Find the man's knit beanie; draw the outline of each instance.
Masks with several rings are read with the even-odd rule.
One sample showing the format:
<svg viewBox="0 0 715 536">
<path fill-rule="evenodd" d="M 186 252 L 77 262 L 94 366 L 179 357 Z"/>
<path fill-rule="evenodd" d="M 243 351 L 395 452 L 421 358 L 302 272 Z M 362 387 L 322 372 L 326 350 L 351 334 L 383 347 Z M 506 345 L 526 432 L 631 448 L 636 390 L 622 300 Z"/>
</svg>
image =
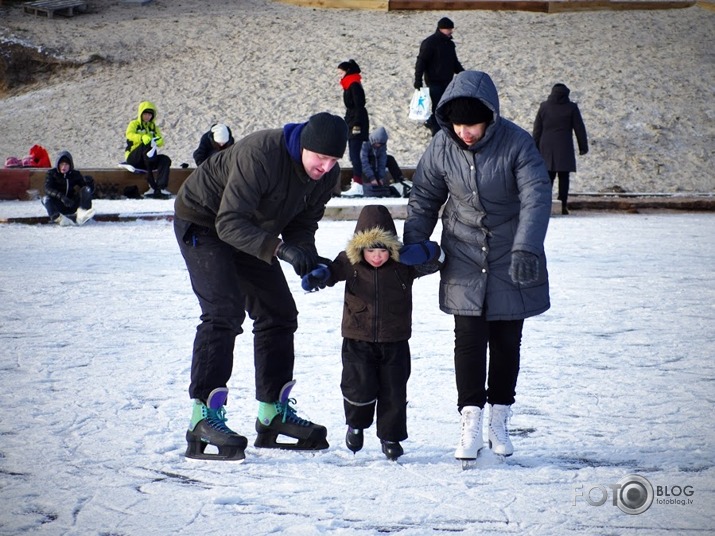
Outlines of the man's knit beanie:
<svg viewBox="0 0 715 536">
<path fill-rule="evenodd" d="M 337 158 L 342 158 L 346 148 L 348 136 L 348 128 L 346 123 L 343 118 L 326 112 L 322 112 L 311 116 L 301 133 L 300 139 L 302 148 L 309 150 L 316 153 Z"/>
</svg>

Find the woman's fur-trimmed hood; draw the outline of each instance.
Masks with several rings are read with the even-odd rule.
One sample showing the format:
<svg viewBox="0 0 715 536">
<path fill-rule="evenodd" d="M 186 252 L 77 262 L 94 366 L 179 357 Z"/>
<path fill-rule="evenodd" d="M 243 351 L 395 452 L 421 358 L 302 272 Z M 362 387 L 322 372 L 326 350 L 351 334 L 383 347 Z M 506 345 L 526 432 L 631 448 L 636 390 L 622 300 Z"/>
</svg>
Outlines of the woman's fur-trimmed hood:
<svg viewBox="0 0 715 536">
<path fill-rule="evenodd" d="M 363 259 L 362 250 L 368 248 L 385 248 L 390 252 L 390 256 L 394 261 L 399 262 L 399 251 L 402 245 L 398 238 L 393 219 L 388 209 L 382 205 L 367 205 L 362 210 L 358 219 L 353 237 L 349 240 L 345 250 L 347 257 L 351 264 L 359 264 Z"/>
</svg>

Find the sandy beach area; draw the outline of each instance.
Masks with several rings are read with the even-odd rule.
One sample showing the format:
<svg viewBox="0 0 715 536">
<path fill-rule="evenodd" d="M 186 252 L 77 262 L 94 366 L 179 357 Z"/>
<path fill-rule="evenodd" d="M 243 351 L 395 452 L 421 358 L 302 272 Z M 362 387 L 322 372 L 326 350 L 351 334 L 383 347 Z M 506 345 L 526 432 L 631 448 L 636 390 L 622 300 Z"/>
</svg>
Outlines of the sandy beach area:
<svg viewBox="0 0 715 536">
<path fill-rule="evenodd" d="M 502 115 L 531 132 L 535 113 L 555 82 L 565 82 L 582 111 L 590 142 L 590 154 L 578 158 L 578 172 L 572 176 L 572 192 L 624 191 L 631 192 L 715 192 L 715 11 L 697 6 L 684 9 L 609 11 L 550 14 L 509 11 L 412 11 L 390 12 L 308 8 L 266 0 L 156 0 L 144 6 L 116 0 L 90 0 L 88 11 L 70 18 L 37 16 L 25 13 L 18 2 L 0 6 L 0 41 L 25 44 L 74 64 L 23 86 L 8 89 L 0 99 L 0 157 L 25 156 L 35 142 L 47 148 L 52 159 L 62 148 L 72 151 L 77 168 L 114 167 L 123 157 L 125 128 L 142 100 L 154 101 L 165 140 L 163 152 L 171 157 L 175 167 L 184 162 L 194 166 L 192 155 L 201 135 L 216 121 L 228 124 L 237 138 L 254 131 L 302 121 L 315 112 L 345 113 L 336 68 L 340 61 L 353 57 L 361 66 L 372 128 L 383 125 L 390 134 L 389 149 L 403 166 L 415 166 L 431 138 L 423 124 L 408 119 L 408 104 L 413 91 L 414 64 L 420 41 L 435 30 L 437 20 L 447 14 L 455 23 L 455 41 L 460 62 L 468 69 L 487 71 L 499 89 Z"/>
</svg>

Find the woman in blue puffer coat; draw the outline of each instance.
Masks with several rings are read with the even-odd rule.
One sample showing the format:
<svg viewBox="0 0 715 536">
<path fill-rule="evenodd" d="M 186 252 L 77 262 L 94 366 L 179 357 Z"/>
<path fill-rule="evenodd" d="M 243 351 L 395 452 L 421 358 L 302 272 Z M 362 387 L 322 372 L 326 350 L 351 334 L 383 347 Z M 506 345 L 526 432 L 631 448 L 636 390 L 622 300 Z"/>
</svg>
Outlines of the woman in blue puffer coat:
<svg viewBox="0 0 715 536">
<path fill-rule="evenodd" d="M 551 211 L 551 189 L 547 170 L 530 134 L 500 115 L 497 89 L 487 73 L 476 71 L 464 71 L 456 76 L 447 88 L 435 112 L 441 130 L 432 140 L 416 168 L 404 230 L 405 248 L 429 240 L 443 206 L 441 246 L 446 258 L 442 268 L 439 296 L 440 309 L 455 316 L 455 371 L 462 431 L 455 458 L 474 459 L 483 445 L 482 416 L 485 404 L 490 404 L 489 445 L 496 454 L 508 456 L 513 452 L 507 425 L 514 399 L 520 360 L 520 344 L 524 319 L 545 312 L 550 306 L 544 243 Z"/>
</svg>

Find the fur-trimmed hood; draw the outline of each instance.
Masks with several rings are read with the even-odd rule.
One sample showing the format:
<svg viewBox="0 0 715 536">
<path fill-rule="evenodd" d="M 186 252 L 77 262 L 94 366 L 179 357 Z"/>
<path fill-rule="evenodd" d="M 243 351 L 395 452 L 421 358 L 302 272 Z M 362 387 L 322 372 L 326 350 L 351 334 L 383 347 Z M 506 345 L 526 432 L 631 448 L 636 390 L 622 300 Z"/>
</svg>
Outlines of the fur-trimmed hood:
<svg viewBox="0 0 715 536">
<path fill-rule="evenodd" d="M 382 247 L 390 251 L 390 256 L 394 261 L 399 262 L 399 250 L 402 245 L 398 238 L 394 222 L 388 209 L 382 205 L 366 205 L 362 210 L 358 219 L 353 237 L 348 241 L 345 252 L 351 264 L 356 265 L 363 261 L 362 250 L 368 248 Z"/>
</svg>

